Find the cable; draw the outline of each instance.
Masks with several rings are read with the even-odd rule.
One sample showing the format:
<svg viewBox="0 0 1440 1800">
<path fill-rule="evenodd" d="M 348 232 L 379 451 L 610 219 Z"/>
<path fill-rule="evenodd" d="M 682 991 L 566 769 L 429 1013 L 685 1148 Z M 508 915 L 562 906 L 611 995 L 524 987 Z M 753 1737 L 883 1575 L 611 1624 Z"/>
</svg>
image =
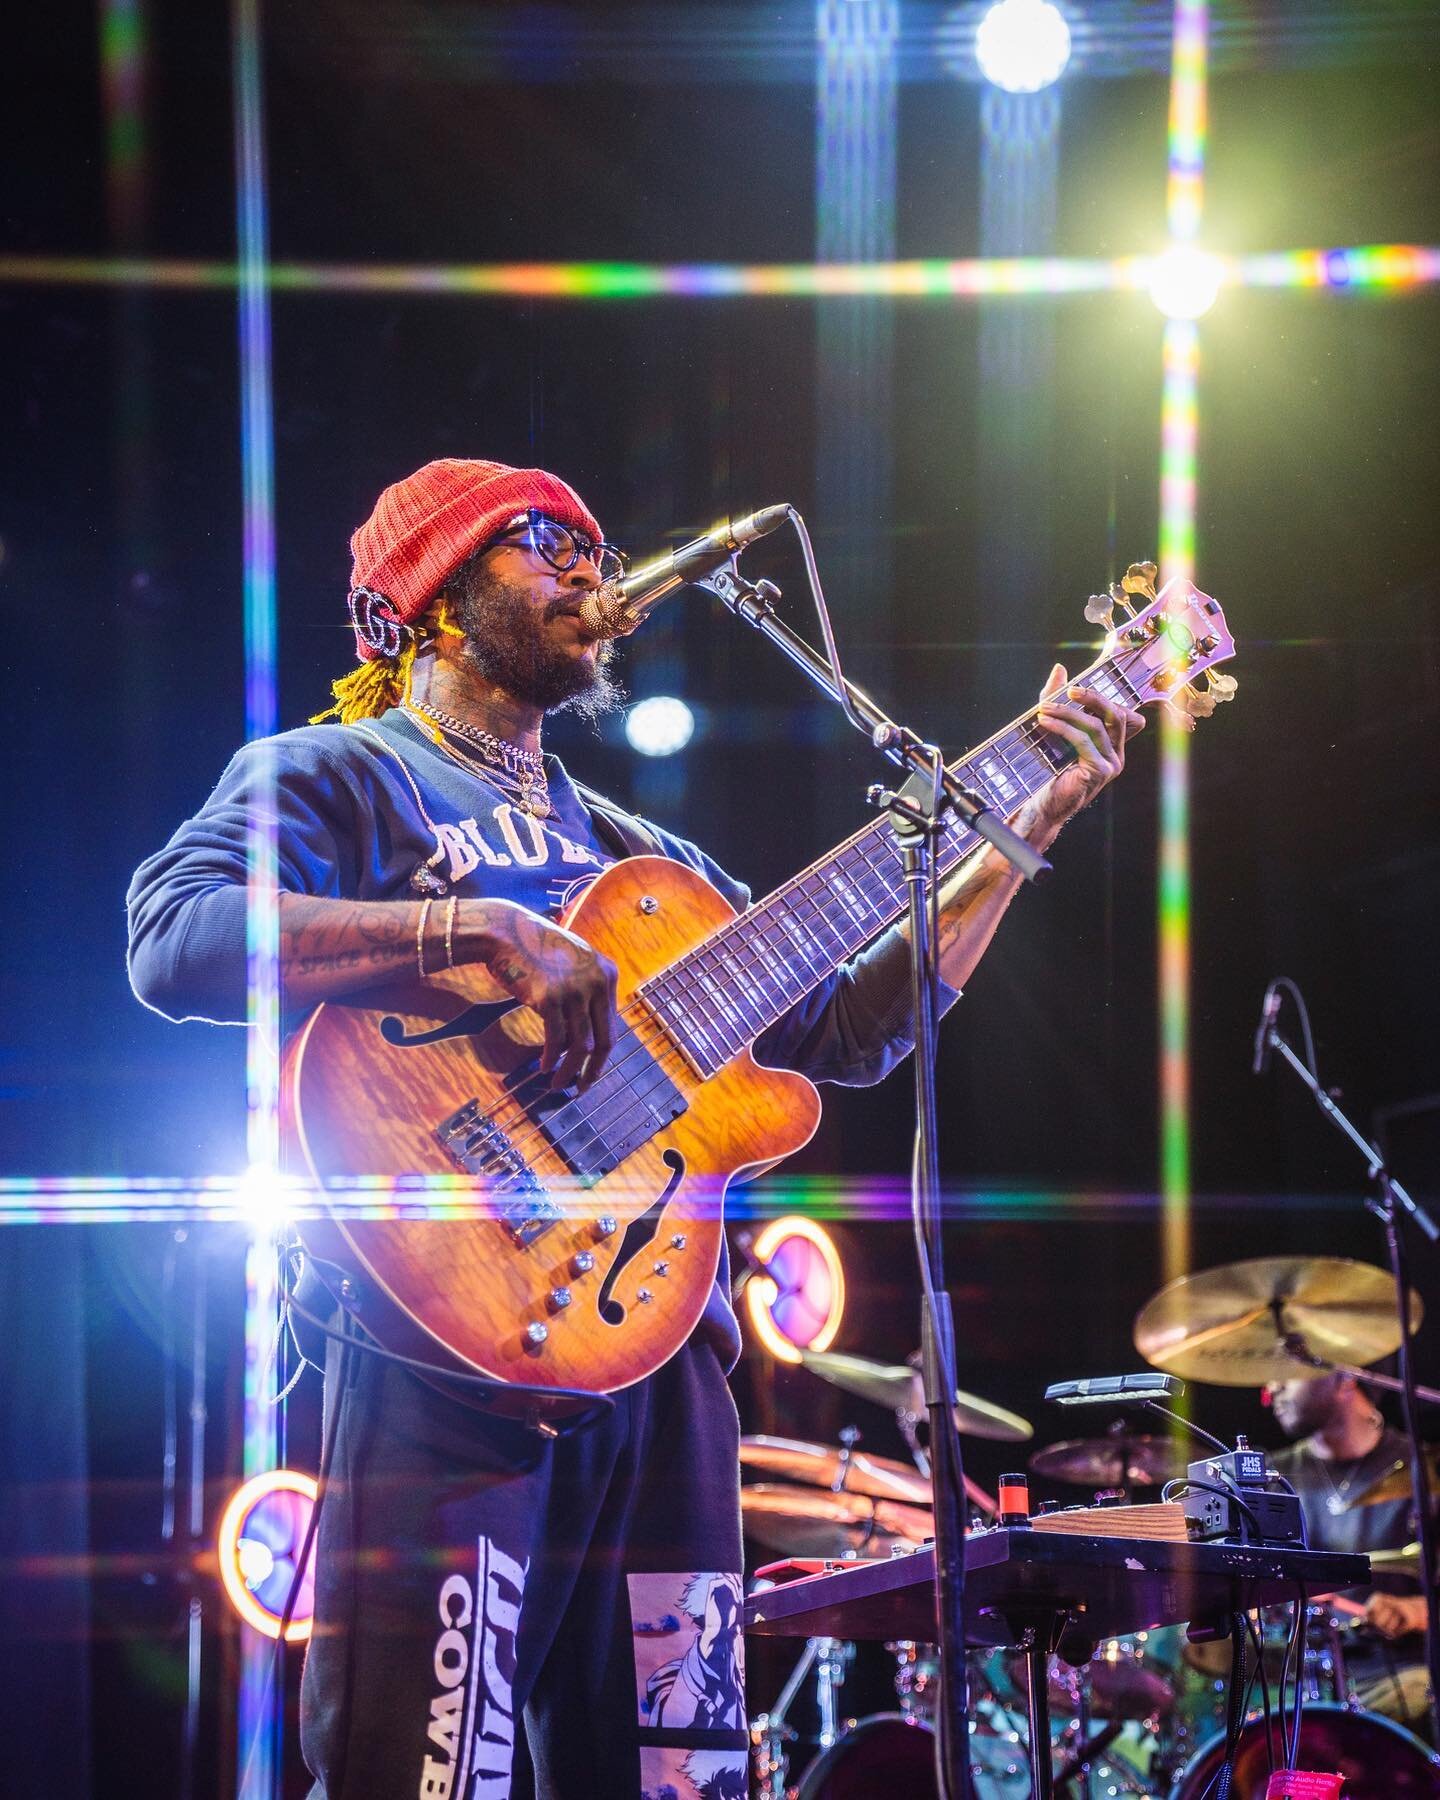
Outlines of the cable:
<svg viewBox="0 0 1440 1800">
<path fill-rule="evenodd" d="M 1267 1775 L 1273 1776 L 1275 1770 L 1274 1747 L 1274 1723 L 1272 1712 L 1269 1681 L 1264 1671 L 1264 1647 L 1258 1624 L 1254 1615 L 1247 1613 L 1244 1618 L 1256 1660 L 1256 1671 L 1259 1676 L 1261 1694 L 1264 1711 L 1267 1760 Z"/>
<path fill-rule="evenodd" d="M 1167 1482 L 1162 1490 L 1162 1502 L 1171 1499 L 1175 1493 L 1191 1489 L 1205 1491 L 1216 1494 L 1232 1502 L 1247 1517 L 1259 1541 L 1264 1539 L 1264 1528 L 1255 1512 L 1242 1497 L 1237 1489 L 1227 1484 L 1212 1482 L 1192 1477 L 1185 1477 Z"/>
</svg>

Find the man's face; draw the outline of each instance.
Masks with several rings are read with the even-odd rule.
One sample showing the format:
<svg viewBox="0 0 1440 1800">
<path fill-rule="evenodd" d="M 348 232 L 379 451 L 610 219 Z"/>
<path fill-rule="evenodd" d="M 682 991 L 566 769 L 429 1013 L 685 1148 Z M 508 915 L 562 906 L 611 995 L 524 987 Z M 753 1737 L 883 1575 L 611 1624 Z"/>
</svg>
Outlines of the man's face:
<svg viewBox="0 0 1440 1800">
<path fill-rule="evenodd" d="M 583 600 L 600 585 L 599 571 L 585 556 L 571 569 L 559 573 L 523 543 L 494 545 L 473 563 L 464 582 L 455 586 L 457 620 L 466 637 L 466 655 L 480 674 L 516 699 L 547 712 L 568 708 L 592 719 L 619 707 L 624 694 L 610 671 L 614 656 L 614 642 L 596 638 L 577 616 Z"/>
<path fill-rule="evenodd" d="M 1312 1434 L 1331 1421 L 1339 1407 L 1339 1385 L 1345 1378 L 1332 1374 L 1306 1379 L 1295 1379 L 1279 1384 L 1271 1392 L 1271 1406 L 1278 1424 L 1289 1437 L 1296 1438 Z"/>
</svg>

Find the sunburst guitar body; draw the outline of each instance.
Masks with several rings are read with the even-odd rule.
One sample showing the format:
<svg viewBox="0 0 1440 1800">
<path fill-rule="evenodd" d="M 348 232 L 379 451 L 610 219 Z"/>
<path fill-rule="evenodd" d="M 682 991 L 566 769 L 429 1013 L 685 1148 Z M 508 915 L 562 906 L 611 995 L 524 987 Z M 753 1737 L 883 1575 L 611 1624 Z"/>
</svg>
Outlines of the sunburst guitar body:
<svg viewBox="0 0 1440 1800">
<path fill-rule="evenodd" d="M 611 1135 L 609 1150 L 537 1072 L 540 1023 L 479 969 L 365 991 L 350 1002 L 326 1002 L 311 1015 L 286 1052 L 284 1087 L 288 1130 L 309 1171 L 322 1184 L 366 1174 L 464 1176 L 466 1159 L 478 1166 L 464 1192 L 466 1218 L 334 1219 L 303 1234 L 322 1256 L 351 1270 L 358 1315 L 383 1341 L 444 1367 L 480 1372 L 514 1383 L 609 1391 L 629 1385 L 658 1368 L 690 1334 L 705 1308 L 720 1261 L 723 1190 L 734 1175 L 783 1160 L 810 1139 L 820 1118 L 819 1094 L 800 1074 L 759 1066 L 746 1048 L 704 1079 L 655 1025 L 636 989 L 735 916 L 729 904 L 701 875 L 664 857 L 642 857 L 611 865 L 587 890 L 564 922 L 617 965 L 621 1036 L 600 1079 L 579 1100 Z M 665 1114 L 674 1114 L 605 1173 L 594 1174 L 614 1149 Z M 652 1106 L 636 1114 L 635 1091 L 649 1084 Z"/>
</svg>

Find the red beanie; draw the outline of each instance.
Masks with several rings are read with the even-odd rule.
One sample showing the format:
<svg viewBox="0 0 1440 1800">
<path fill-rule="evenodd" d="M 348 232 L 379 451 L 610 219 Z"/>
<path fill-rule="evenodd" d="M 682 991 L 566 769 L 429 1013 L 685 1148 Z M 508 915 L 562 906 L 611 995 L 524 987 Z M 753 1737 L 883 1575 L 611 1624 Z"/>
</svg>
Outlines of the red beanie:
<svg viewBox="0 0 1440 1800">
<path fill-rule="evenodd" d="M 519 514 L 532 506 L 566 525 L 582 529 L 598 543 L 602 535 L 598 523 L 575 491 L 559 477 L 539 469 L 520 469 L 492 461 L 446 458 L 433 461 L 382 491 L 368 520 L 352 535 L 351 617 L 356 627 L 356 654 L 363 662 L 398 650 L 404 638 L 396 627 L 414 622 L 461 564 Z"/>
</svg>

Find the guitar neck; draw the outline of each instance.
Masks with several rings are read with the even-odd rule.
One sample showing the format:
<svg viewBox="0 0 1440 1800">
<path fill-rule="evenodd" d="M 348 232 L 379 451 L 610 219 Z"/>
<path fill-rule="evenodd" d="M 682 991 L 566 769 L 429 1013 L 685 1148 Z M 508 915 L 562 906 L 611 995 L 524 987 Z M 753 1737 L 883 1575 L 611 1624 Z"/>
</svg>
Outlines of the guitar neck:
<svg viewBox="0 0 1440 1800">
<path fill-rule="evenodd" d="M 644 984 L 642 997 L 691 1064 L 706 1076 L 713 1074 L 902 914 L 907 904 L 900 851 L 887 819 L 875 820 Z M 951 766 L 952 773 L 998 815 L 1007 816 L 1040 790 L 1072 756 L 1068 749 L 1042 731 L 1033 709 Z M 1119 705 L 1134 707 L 1138 696 L 1112 656 L 1099 661 L 1077 679 Z M 943 875 L 980 845 L 978 834 L 951 814 L 937 842 L 936 861 Z"/>
</svg>

